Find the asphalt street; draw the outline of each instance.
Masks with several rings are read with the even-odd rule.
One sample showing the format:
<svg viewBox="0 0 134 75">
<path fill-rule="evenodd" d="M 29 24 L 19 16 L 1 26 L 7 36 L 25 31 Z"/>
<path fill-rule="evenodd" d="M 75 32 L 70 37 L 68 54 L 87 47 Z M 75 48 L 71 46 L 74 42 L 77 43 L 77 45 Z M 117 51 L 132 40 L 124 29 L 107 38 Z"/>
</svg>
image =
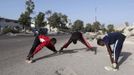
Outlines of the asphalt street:
<svg viewBox="0 0 134 75">
<path fill-rule="evenodd" d="M 19 66 L 17 67 L 22 66 L 25 64 L 25 60 L 28 53 L 33 43 L 34 37 L 33 35 L 29 35 L 27 36 L 0 36 L 0 75 L 15 75 L 11 73 L 12 74 L 8 74 L 8 72 L 12 70 L 12 68 L 15 68 L 18 70 L 16 66 L 17 65 Z M 69 37 L 71 35 L 59 35 L 61 36 L 57 35 L 59 36 L 54 35 L 56 36 L 51 36 L 49 37 L 53 37 L 57 39 L 58 40 L 57 43 L 60 43 Z M 46 51 L 46 55 L 48 53 L 49 55 L 49 52 Z M 15 74 L 18 75 L 22 75 L 20 74 Z M 28 73 L 27 75 L 29 75 Z"/>
<path fill-rule="evenodd" d="M 111 65 L 109 57 L 105 47 L 101 47 L 96 44 L 96 40 L 90 41 L 88 39 L 88 41 L 92 46 L 97 48 L 97 54 L 93 54 L 95 53 L 91 51 L 87 51 L 87 48 L 82 43 L 78 42 L 77 43 L 76 45 L 73 44 L 69 45 L 69 47 L 65 49 L 64 48 L 64 53 L 60 54 L 52 54 L 54 53 L 46 48 L 43 48 L 40 52 L 36 54 L 34 58 L 35 62 L 30 64 L 26 63 L 25 60 L 28 53 L 32 45 L 34 38 L 32 35 L 28 35 L 26 36 L 0 36 L 0 75 L 133 75 L 134 63 L 133 64 L 134 58 L 134 54 L 133 56 L 134 51 L 133 42 L 133 38 L 127 38 L 124 44 L 124 46 L 120 57 L 119 64 L 119 69 L 117 72 L 111 71 L 107 71 L 103 68 L 106 66 L 107 66 Z M 56 49 L 59 50 L 62 45 L 69 39 L 70 35 L 57 35 L 53 36 L 49 36 L 57 38 Z"/>
</svg>

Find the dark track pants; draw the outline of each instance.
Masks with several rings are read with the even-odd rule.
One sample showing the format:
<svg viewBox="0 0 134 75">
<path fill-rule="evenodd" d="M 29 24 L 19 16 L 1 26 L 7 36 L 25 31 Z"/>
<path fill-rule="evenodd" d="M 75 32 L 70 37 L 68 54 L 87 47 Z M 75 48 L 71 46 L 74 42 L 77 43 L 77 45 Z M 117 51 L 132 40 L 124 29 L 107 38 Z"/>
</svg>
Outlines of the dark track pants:
<svg viewBox="0 0 134 75">
<path fill-rule="evenodd" d="M 113 51 L 114 55 L 114 60 L 117 64 L 120 54 L 121 53 L 123 44 L 126 37 L 124 36 L 123 35 L 120 39 L 116 40 L 116 44 L 115 42 Z"/>
<path fill-rule="evenodd" d="M 40 39 L 39 41 L 38 37 L 35 37 L 35 39 L 33 43 L 32 48 L 31 48 L 29 53 L 27 57 L 33 57 L 33 53 L 38 45 L 40 44 Z"/>
</svg>

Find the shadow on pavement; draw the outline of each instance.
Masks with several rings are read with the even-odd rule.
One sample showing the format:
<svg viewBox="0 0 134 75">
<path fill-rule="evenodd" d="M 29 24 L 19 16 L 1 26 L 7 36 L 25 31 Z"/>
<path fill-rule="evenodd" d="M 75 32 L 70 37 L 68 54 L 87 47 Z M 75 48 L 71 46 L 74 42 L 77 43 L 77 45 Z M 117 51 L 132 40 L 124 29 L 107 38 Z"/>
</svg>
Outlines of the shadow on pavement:
<svg viewBox="0 0 134 75">
<path fill-rule="evenodd" d="M 69 54 L 79 52 L 75 50 L 65 50 L 63 51 L 61 52 L 63 53 L 55 53 L 47 55 L 37 58 L 33 60 L 35 62 L 39 60 L 52 57 L 61 55 L 65 54 Z"/>
<path fill-rule="evenodd" d="M 93 47 L 90 49 L 85 50 L 88 51 L 94 51 L 95 56 L 97 53 L 97 47 Z"/>
<path fill-rule="evenodd" d="M 119 62 L 119 67 L 122 63 L 123 65 L 123 61 L 124 63 L 132 53 L 128 52 L 122 52 L 121 55 L 122 57 Z"/>
<path fill-rule="evenodd" d="M 85 48 L 73 49 L 68 50 L 64 50 L 60 53 L 55 53 L 47 55 L 34 59 L 33 62 L 35 62 L 39 60 L 42 60 L 43 59 L 52 57 L 61 55 L 66 54 L 70 54 L 75 53 L 81 50 L 90 51 L 94 51 L 95 53 L 94 54 L 98 53 L 97 52 L 97 47 L 93 47 L 93 49 L 92 50 Z"/>
<path fill-rule="evenodd" d="M 79 51 L 83 50 L 88 51 L 93 51 L 96 56 L 97 52 L 97 47 L 92 47 L 91 49 L 85 48 L 73 49 L 75 51 Z M 63 50 L 64 52 L 67 51 L 73 51 L 71 50 Z"/>
</svg>

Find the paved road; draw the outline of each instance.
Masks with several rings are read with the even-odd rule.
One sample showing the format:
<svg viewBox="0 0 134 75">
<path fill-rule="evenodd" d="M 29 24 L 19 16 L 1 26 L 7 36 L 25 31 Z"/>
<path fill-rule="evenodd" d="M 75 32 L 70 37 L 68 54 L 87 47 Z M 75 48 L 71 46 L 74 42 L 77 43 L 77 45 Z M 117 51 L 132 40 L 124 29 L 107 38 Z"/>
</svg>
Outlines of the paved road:
<svg viewBox="0 0 134 75">
<path fill-rule="evenodd" d="M 71 44 L 65 51 L 63 54 L 58 54 L 56 55 L 51 51 L 46 48 L 45 48 L 37 54 L 35 55 L 34 60 L 36 60 L 36 62 L 31 64 L 25 63 L 25 59 L 32 45 L 31 45 L 34 38 L 35 37 L 29 36 L 21 36 L 16 37 L 11 37 L 1 38 L 0 36 L 0 75 L 59 75 L 55 72 L 61 72 L 65 74 L 58 74 L 61 75 L 133 75 L 134 65 L 133 60 L 134 62 L 134 57 L 133 52 L 134 54 L 134 49 L 133 44 L 129 43 L 129 39 L 125 42 L 122 55 L 120 59 L 120 68 L 118 72 L 108 71 L 104 70 L 104 66 L 110 65 L 110 61 L 108 55 L 107 57 L 107 52 L 105 48 L 106 47 L 101 47 L 96 45 L 96 40 L 90 42 L 93 46 L 97 47 L 97 55 L 94 55 L 94 52 L 89 51 L 85 51 L 87 50 L 86 47 L 79 42 L 75 45 Z M 57 49 L 59 50 L 61 46 L 65 43 L 70 35 L 61 35 L 59 36 L 50 36 L 52 37 L 56 37 L 58 40 L 56 46 Z"/>
<path fill-rule="evenodd" d="M 31 35 L 27 35 L 29 36 L 4 36 L 0 37 L 0 75 L 14 75 L 14 73 L 13 74 L 9 72 L 11 71 L 12 73 L 13 68 L 15 71 L 15 67 L 17 71 L 20 70 L 16 67 L 24 66 L 25 62 L 25 58 L 27 55 L 32 45 L 32 41 L 33 43 L 34 37 Z M 59 43 L 63 41 L 69 37 L 71 35 L 61 35 L 63 36 L 59 35 L 61 36 L 51 36 L 49 37 L 53 37 L 57 38 L 58 41 L 56 42 Z M 18 74 L 15 73 L 17 75 L 22 75 L 18 73 Z M 48 53 L 49 55 L 49 52 L 45 52 Z M 29 75 L 28 73 L 25 74 Z"/>
</svg>

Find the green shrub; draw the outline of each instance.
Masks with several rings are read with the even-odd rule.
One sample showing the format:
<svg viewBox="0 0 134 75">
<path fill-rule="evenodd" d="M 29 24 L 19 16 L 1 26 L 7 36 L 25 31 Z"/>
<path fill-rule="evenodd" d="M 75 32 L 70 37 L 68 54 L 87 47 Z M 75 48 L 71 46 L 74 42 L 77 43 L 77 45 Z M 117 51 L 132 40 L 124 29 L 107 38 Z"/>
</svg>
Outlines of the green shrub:
<svg viewBox="0 0 134 75">
<path fill-rule="evenodd" d="M 5 27 L 2 32 L 4 33 L 2 34 L 4 34 L 8 33 L 12 31 L 11 28 L 9 28 Z"/>
<path fill-rule="evenodd" d="M 9 26 L 5 26 L 7 27 L 3 28 L 2 34 L 6 34 L 10 32 L 13 33 L 19 33 L 20 28 L 11 27 Z"/>
</svg>

